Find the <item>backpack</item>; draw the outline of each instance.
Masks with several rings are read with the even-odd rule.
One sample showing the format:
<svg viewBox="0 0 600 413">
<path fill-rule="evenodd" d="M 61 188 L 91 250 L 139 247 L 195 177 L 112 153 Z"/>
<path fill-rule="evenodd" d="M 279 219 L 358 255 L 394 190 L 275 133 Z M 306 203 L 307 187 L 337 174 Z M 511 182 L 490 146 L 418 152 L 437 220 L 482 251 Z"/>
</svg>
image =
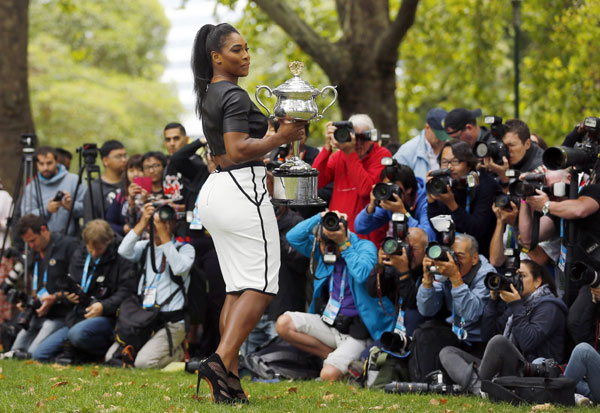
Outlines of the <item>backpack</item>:
<svg viewBox="0 0 600 413">
<path fill-rule="evenodd" d="M 246 368 L 251 371 L 252 375 L 261 379 L 269 380 L 281 378 L 290 379 L 311 379 L 319 377 L 323 362 L 321 358 L 298 349 L 279 337 L 275 337 L 264 346 L 255 352 L 248 355 L 240 360 L 240 367 Z"/>
<path fill-rule="evenodd" d="M 411 381 L 416 382 L 423 382 L 428 374 L 433 371 L 442 370 L 442 366 L 438 356 L 443 347 L 450 346 L 458 347 L 459 343 L 458 339 L 446 323 L 442 324 L 436 320 L 429 320 L 425 322 L 413 332 L 411 347 L 410 348 L 411 352 L 408 362 L 408 368 Z"/>
<path fill-rule="evenodd" d="M 516 405 L 523 403 L 547 403 L 558 404 L 566 406 L 571 406 L 575 405 L 575 398 L 574 398 L 576 382 L 569 378 L 565 377 L 547 378 L 549 377 L 529 377 L 506 376 L 493 378 L 491 381 L 483 380 L 481 390 L 486 393 L 491 401 L 504 401 Z"/>
</svg>

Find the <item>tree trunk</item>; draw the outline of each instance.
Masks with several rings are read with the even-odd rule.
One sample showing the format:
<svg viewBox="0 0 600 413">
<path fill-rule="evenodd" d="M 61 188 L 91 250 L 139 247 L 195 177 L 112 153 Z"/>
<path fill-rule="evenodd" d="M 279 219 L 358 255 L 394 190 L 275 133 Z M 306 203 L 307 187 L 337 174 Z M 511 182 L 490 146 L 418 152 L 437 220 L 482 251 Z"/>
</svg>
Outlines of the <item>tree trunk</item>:
<svg viewBox="0 0 600 413">
<path fill-rule="evenodd" d="M 21 157 L 20 134 L 34 131 L 29 98 L 28 81 L 27 49 L 28 41 L 28 12 L 29 0 L 1 0 L 0 5 L 0 80 L 0 140 L 1 144 L 0 157 L 0 178 L 6 190 L 11 192 L 17 179 Z"/>
</svg>

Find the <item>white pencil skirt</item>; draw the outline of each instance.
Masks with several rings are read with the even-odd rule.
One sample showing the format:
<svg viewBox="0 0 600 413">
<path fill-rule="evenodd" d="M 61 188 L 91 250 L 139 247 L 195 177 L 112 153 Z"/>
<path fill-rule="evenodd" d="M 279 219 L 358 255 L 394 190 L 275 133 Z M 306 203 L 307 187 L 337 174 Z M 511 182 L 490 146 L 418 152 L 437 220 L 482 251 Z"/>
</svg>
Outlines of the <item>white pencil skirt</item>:
<svg viewBox="0 0 600 413">
<path fill-rule="evenodd" d="M 262 166 L 248 166 L 237 169 L 212 173 L 202 187 L 197 200 L 197 211 L 203 224 L 212 236 L 228 294 L 238 294 L 249 289 L 271 295 L 278 293 L 278 277 L 280 265 L 280 245 L 277 221 L 266 185 L 266 167 Z"/>
</svg>

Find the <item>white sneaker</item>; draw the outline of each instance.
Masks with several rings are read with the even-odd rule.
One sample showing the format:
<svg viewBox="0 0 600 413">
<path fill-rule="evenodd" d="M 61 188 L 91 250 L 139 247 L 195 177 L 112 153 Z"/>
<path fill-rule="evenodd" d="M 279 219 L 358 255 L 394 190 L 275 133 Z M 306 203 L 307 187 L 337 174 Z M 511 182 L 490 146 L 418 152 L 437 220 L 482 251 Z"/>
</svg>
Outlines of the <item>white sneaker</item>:
<svg viewBox="0 0 600 413">
<path fill-rule="evenodd" d="M 580 394 L 576 393 L 575 394 L 575 402 L 577 406 L 582 407 L 592 407 L 593 405 L 592 401 L 588 398 Z"/>
</svg>

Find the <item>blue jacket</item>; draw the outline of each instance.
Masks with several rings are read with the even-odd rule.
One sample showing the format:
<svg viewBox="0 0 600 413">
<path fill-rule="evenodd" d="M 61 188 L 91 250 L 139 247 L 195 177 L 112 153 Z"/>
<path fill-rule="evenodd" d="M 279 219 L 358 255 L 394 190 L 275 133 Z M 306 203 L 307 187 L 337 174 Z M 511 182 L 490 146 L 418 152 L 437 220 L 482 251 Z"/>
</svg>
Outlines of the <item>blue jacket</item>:
<svg viewBox="0 0 600 413">
<path fill-rule="evenodd" d="M 367 295 L 366 282 L 371 269 L 377 264 L 377 249 L 371 241 L 358 238 L 356 234 L 349 232 L 350 247 L 341 253 L 345 261 L 350 281 L 349 285 L 359 314 L 373 339 L 379 339 L 383 332 L 393 331 L 395 320 L 395 308 L 389 300 L 383 300 L 385 313 L 379 304 L 379 299 Z M 320 221 L 320 213 L 301 222 L 289 231 L 286 236 L 289 243 L 303 255 L 310 257 L 315 236 L 312 231 Z M 315 299 L 320 298 L 323 292 L 323 288 L 329 288 L 329 278 L 333 275 L 334 265 L 324 264 L 320 250 L 317 246 L 314 253 L 314 260 L 318 261 L 313 284 L 314 292 L 309 311 L 315 314 Z"/>
<path fill-rule="evenodd" d="M 517 346 L 527 360 L 531 362 L 539 357 L 552 358 L 559 362 L 564 359 L 564 347 L 568 309 L 563 301 L 553 295 L 549 295 L 542 298 L 528 315 L 522 300 L 517 300 L 507 304 L 500 300 L 489 300 L 483 312 L 481 334 L 485 342 L 497 334 L 503 334 L 508 317 L 513 314 L 512 332 Z"/>
<path fill-rule="evenodd" d="M 465 322 L 465 328 L 468 334 L 467 341 L 482 342 L 481 329 L 482 314 L 489 298 L 489 292 L 483 283 L 487 273 L 496 271 L 484 256 L 479 255 L 480 265 L 472 279 L 467 281 L 468 275 L 462 278 L 466 282 L 455 289 L 447 278 L 444 282 L 434 281 L 433 288 L 426 288 L 421 284 L 417 293 L 417 304 L 419 312 L 424 316 L 433 316 L 440 310 L 444 301 L 449 311 L 454 310 L 454 324 L 459 327 L 462 317 Z M 451 315 L 446 321 L 451 324 L 453 320 Z"/>
<path fill-rule="evenodd" d="M 425 187 L 425 181 L 417 176 L 418 189 L 415 209 L 408 221 L 408 227 L 418 227 L 424 230 L 427 234 L 430 241 L 436 240 L 436 234 L 430 223 L 428 216 L 427 195 Z M 359 234 L 367 234 L 376 229 L 388 223 L 392 218 L 392 212 L 377 206 L 373 214 L 369 214 L 366 206 L 357 216 L 354 225 L 355 231 Z"/>
<path fill-rule="evenodd" d="M 393 156 L 399 163 L 409 166 L 414 172 L 416 176 L 424 180 L 426 177 L 428 171 L 432 169 L 429 161 L 428 150 L 424 128 L 419 134 L 403 144 Z"/>
</svg>

